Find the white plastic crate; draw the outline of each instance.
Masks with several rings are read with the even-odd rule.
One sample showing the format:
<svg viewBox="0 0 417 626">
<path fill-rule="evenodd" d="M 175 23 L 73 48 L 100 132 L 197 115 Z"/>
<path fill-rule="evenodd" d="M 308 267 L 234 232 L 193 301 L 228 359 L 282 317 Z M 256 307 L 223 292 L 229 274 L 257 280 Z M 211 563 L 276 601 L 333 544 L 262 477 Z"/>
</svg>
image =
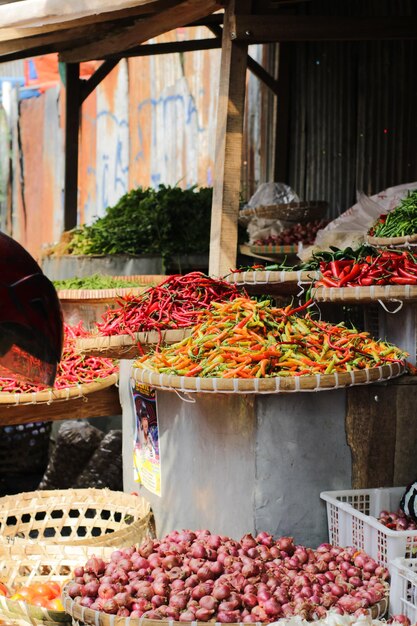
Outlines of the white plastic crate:
<svg viewBox="0 0 417 626">
<path fill-rule="evenodd" d="M 390 591 L 389 610 L 391 615 L 404 614 L 409 618 L 412 624 L 417 624 L 417 559 L 396 558 L 390 564 L 391 579 L 390 586 Z"/>
<path fill-rule="evenodd" d="M 397 531 L 388 528 L 376 520 L 383 509 L 394 512 L 398 509 L 405 487 L 367 489 L 321 492 L 320 497 L 326 501 L 329 538 L 330 543 L 344 547 L 353 546 L 366 552 L 382 565 L 388 566 L 391 561 L 398 557 L 417 559 L 417 531 Z"/>
</svg>

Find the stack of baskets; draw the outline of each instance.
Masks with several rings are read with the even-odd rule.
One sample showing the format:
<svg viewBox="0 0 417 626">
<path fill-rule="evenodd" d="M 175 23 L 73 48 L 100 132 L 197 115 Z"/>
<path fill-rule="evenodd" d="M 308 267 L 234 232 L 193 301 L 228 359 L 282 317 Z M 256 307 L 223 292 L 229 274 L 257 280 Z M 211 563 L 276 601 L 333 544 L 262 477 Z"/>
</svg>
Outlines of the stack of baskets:
<svg viewBox="0 0 417 626">
<path fill-rule="evenodd" d="M 75 567 L 83 563 L 93 554 L 104 559 L 109 558 L 114 549 L 138 544 L 147 537 L 154 536 L 153 517 L 149 504 L 141 497 L 103 489 L 70 489 L 53 491 L 41 491 L 0 498 L 0 580 L 12 589 L 35 582 L 57 581 L 62 585 L 70 578 Z M 0 596 L 0 618 L 16 621 L 20 626 L 24 626 L 23 622 L 48 626 L 63 626 L 63 622 L 71 621 L 71 617 L 62 611 L 53 611 Z"/>
</svg>

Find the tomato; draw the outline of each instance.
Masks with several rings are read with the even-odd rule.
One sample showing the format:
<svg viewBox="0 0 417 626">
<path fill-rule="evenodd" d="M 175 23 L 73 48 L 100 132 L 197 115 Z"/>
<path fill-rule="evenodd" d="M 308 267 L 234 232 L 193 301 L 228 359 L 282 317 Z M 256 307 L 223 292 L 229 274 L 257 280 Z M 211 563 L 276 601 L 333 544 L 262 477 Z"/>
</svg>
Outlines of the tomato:
<svg viewBox="0 0 417 626">
<path fill-rule="evenodd" d="M 64 608 L 62 602 L 60 598 L 56 598 L 54 599 L 49 601 L 47 605 L 47 608 L 50 610 L 60 611 L 64 611 Z"/>
<path fill-rule="evenodd" d="M 46 600 L 49 600 L 57 596 L 56 595 L 55 591 L 49 586 L 49 583 L 34 583 L 29 587 L 32 589 L 32 593 L 35 595 L 43 596 Z"/>
<path fill-rule="evenodd" d="M 17 592 L 25 601 L 29 602 L 32 596 L 33 596 L 33 592 L 31 589 L 31 588 L 24 586 L 17 590 Z"/>
<path fill-rule="evenodd" d="M 9 595 L 9 591 L 4 583 L 0 582 L 0 595 L 8 597 Z"/>
<path fill-rule="evenodd" d="M 49 599 L 42 595 L 38 594 L 34 594 L 28 602 L 30 604 L 37 606 L 46 608 L 49 601 Z"/>
<path fill-rule="evenodd" d="M 61 595 L 61 590 L 62 592 L 61 586 L 60 584 L 54 581 L 49 581 L 44 584 L 51 590 L 53 594 L 53 598 L 55 598 Z"/>
</svg>

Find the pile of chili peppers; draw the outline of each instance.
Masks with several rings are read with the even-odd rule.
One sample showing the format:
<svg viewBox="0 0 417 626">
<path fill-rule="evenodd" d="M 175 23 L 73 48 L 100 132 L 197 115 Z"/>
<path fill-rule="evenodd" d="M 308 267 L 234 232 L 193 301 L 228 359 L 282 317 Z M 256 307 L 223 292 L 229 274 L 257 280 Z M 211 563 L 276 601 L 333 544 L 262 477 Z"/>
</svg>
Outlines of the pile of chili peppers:
<svg viewBox="0 0 417 626">
<path fill-rule="evenodd" d="M 408 193 L 406 197 L 402 199 L 399 205 L 393 210 L 387 214 L 381 214 L 368 232 L 369 235 L 376 237 L 384 237 L 388 238 L 397 237 L 402 237 L 417 234 L 417 189 Z"/>
<path fill-rule="evenodd" d="M 202 313 L 198 325 L 194 328 L 191 336 L 178 343 L 157 351 L 152 356 L 144 355 L 135 363 L 136 367 L 167 374 L 186 376 L 233 378 L 243 378 L 310 375 L 315 374 L 327 374 L 373 368 L 387 363 L 402 362 L 406 355 L 397 348 L 387 343 L 371 339 L 368 333 L 346 328 L 343 324 L 336 325 L 314 320 L 308 315 L 301 317 L 295 314 L 310 306 L 311 301 L 300 307 L 293 309 L 289 306 L 283 309 L 271 307 L 268 301 L 257 302 L 248 298 L 239 298 L 231 302 L 212 304 L 209 310 Z"/>
<path fill-rule="evenodd" d="M 97 324 L 99 334 L 107 336 L 111 335 L 128 334 L 135 340 L 134 333 L 153 330 L 159 331 L 167 329 L 175 329 L 189 327 L 196 323 L 199 311 L 208 308 L 212 302 L 216 302 L 224 300 L 232 300 L 241 295 L 242 291 L 224 281 L 211 278 L 199 272 L 194 272 L 184 275 L 173 275 L 159 285 L 148 289 L 142 294 L 138 296 L 129 295 L 118 300 L 119 308 L 107 310 L 103 317 L 103 322 Z"/>
<path fill-rule="evenodd" d="M 75 346 L 76 338 L 88 336 L 88 334 L 81 323 L 76 326 L 70 326 L 64 323 L 64 345 L 62 357 L 58 367 L 54 388 L 59 390 L 81 384 L 96 382 L 105 378 L 118 371 L 118 367 L 113 360 L 100 357 L 88 357 L 82 356 L 76 351 Z M 19 381 L 13 379 L 2 377 L 0 380 L 0 392 L 15 393 L 29 393 L 42 391 L 48 388 L 47 387 Z"/>
<path fill-rule="evenodd" d="M 355 259 L 336 259 L 329 261 L 321 261 L 319 267 L 322 277 L 315 283 L 315 287 L 338 287 L 384 285 L 417 285 L 417 263 L 413 253 L 406 251 L 376 250 L 374 254 Z"/>
</svg>

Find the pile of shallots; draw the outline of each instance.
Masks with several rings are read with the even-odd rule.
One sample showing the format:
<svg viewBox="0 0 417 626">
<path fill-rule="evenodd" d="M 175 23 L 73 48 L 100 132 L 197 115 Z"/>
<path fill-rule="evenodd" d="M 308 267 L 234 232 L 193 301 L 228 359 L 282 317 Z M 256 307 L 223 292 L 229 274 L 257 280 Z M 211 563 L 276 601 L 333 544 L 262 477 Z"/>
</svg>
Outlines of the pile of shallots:
<svg viewBox="0 0 417 626">
<path fill-rule="evenodd" d="M 92 556 L 83 567 L 77 567 L 74 572 L 75 579 L 67 586 L 67 594 L 82 606 L 110 614 L 135 618 L 143 616 L 155 620 L 169 619 L 183 622 L 200 621 L 215 621 L 225 623 L 273 622 L 280 618 L 296 616 L 308 620 L 324 618 L 329 609 L 338 614 L 365 614 L 369 608 L 386 596 L 388 571 L 368 555 L 353 548 L 342 548 L 323 543 L 315 550 L 294 544 L 293 538 L 285 537 L 276 540 L 266 532 L 260 532 L 256 538 L 248 533 L 239 541 L 205 531 L 186 531 L 174 531 L 160 540 L 146 540 L 140 547 L 115 550 L 109 563 Z"/>
</svg>

